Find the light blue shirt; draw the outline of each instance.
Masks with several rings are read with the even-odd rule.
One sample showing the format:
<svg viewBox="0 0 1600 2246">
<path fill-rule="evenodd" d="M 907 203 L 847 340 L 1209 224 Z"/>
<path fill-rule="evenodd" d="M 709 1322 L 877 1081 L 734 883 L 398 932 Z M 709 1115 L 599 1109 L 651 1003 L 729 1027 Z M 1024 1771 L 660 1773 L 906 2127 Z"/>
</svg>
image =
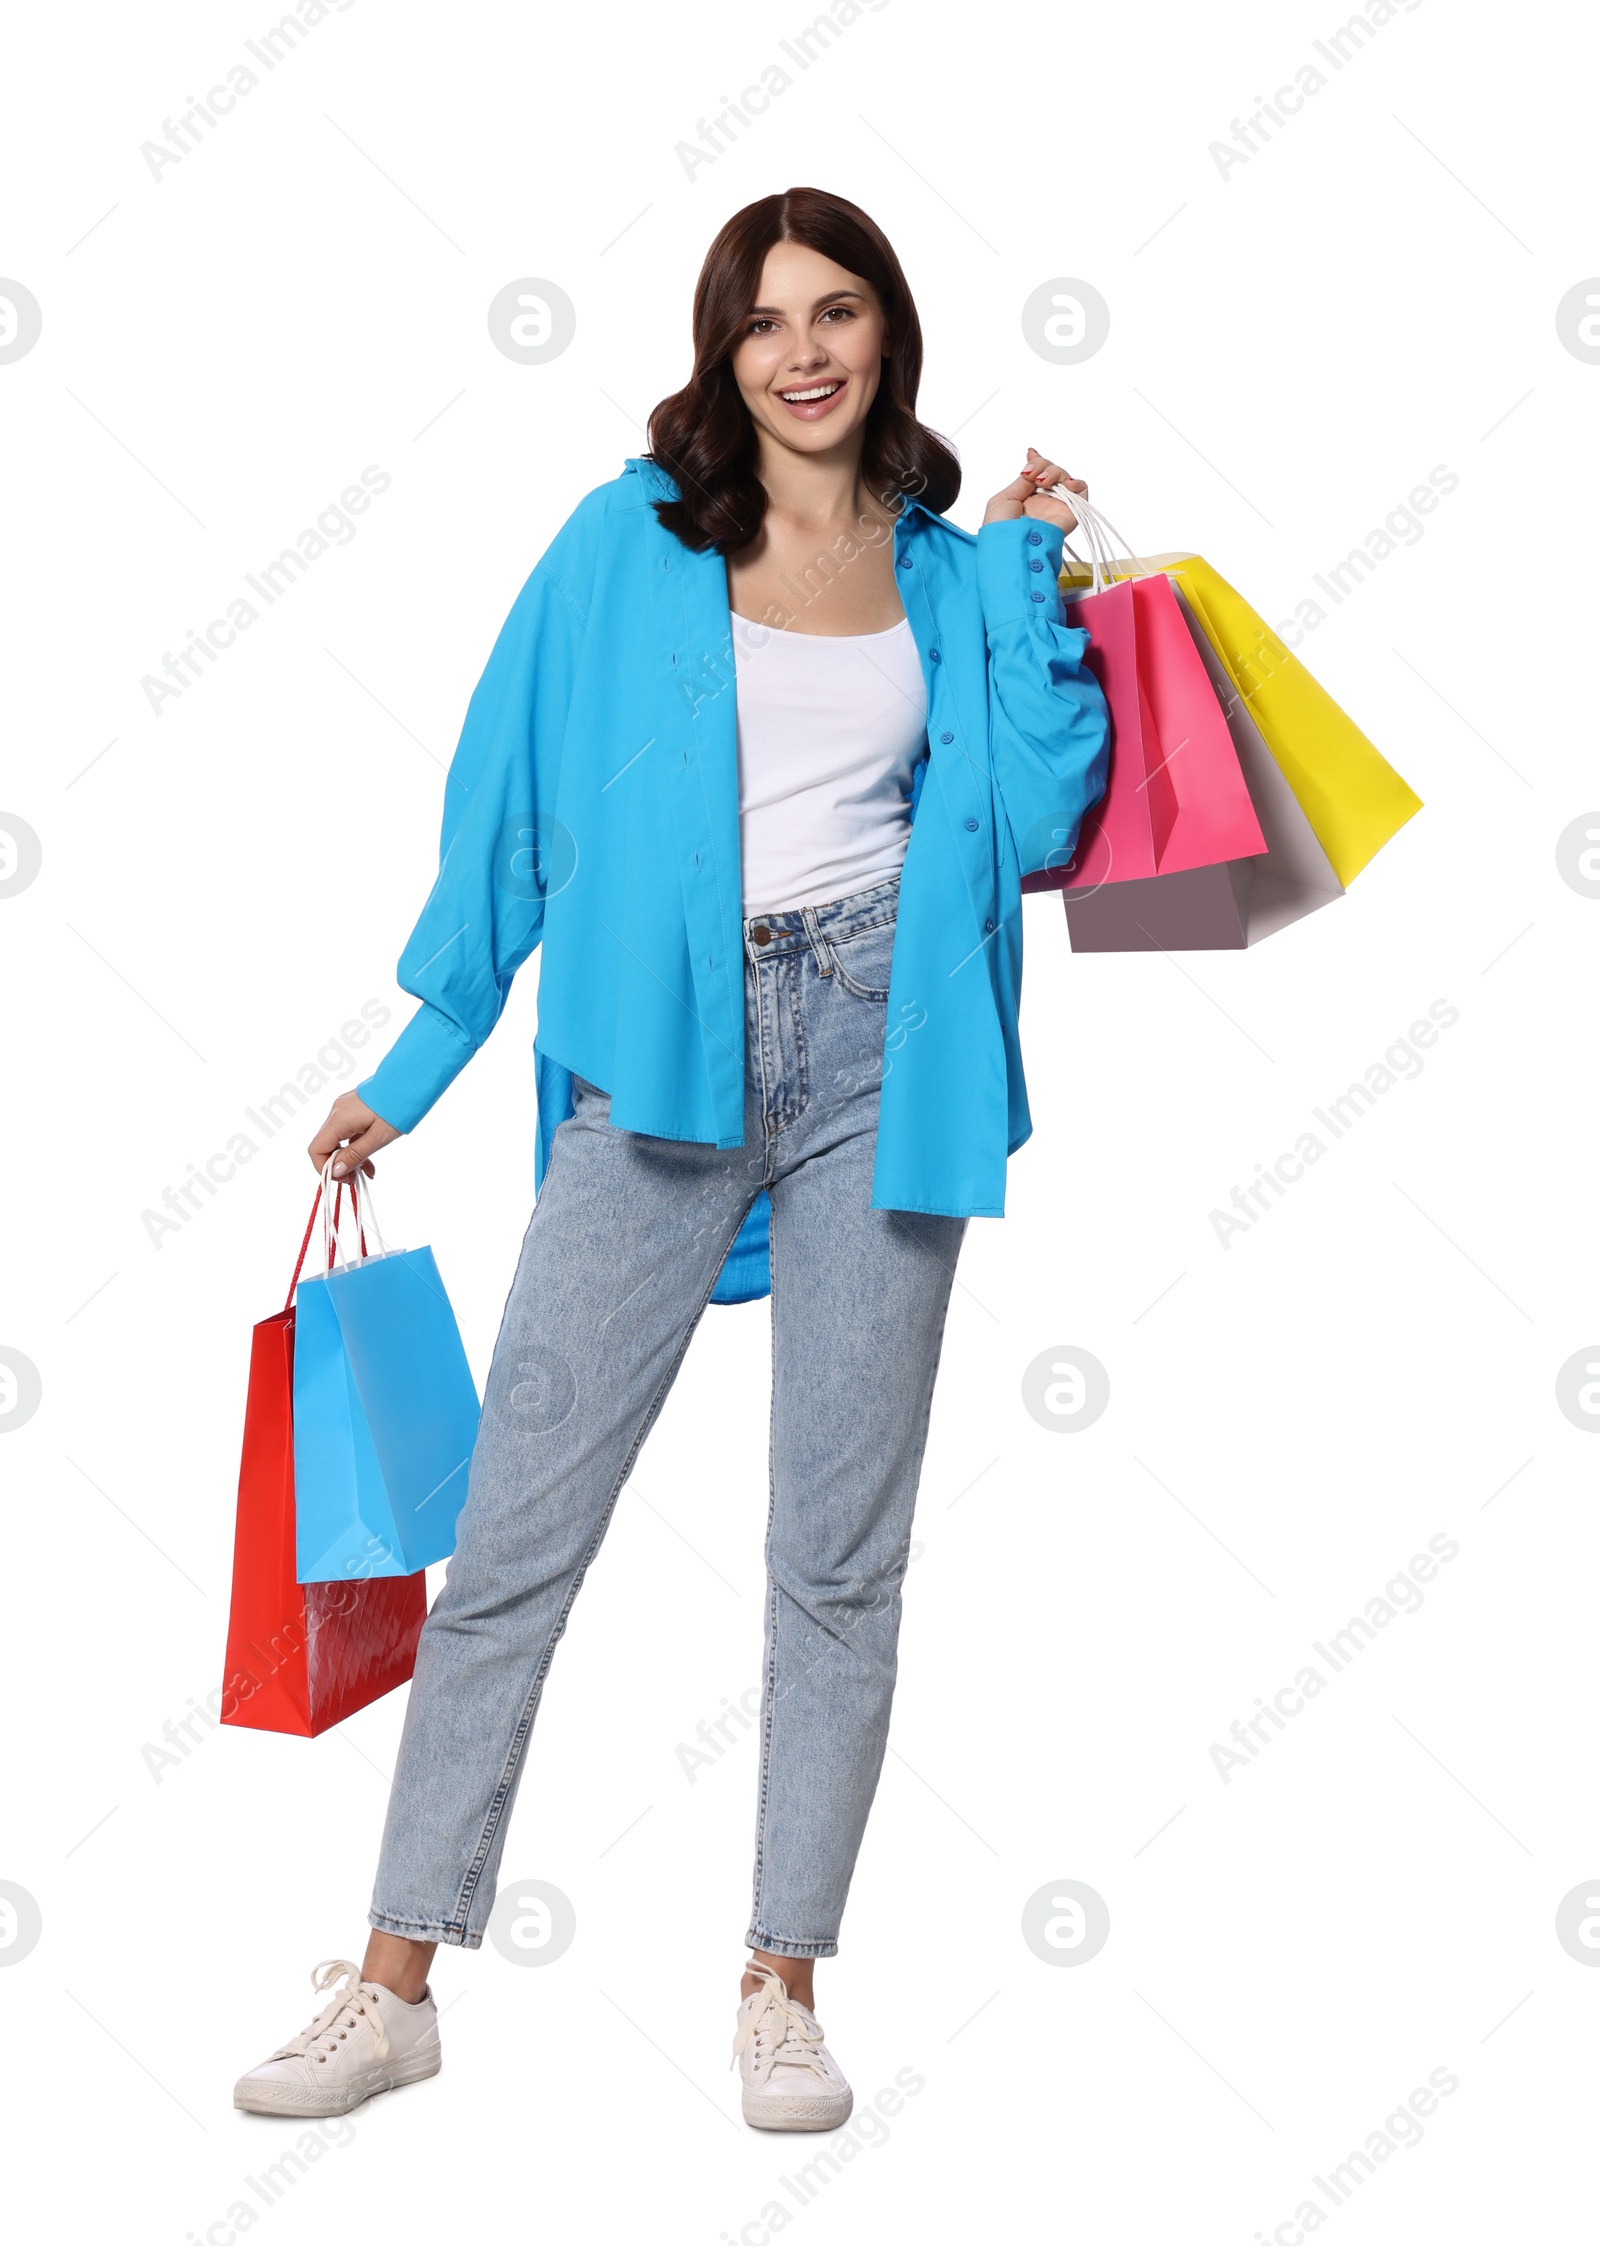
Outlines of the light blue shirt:
<svg viewBox="0 0 1600 2246">
<path fill-rule="evenodd" d="M 677 495 L 670 476 L 639 457 L 579 503 L 523 586 L 473 694 L 446 784 L 439 874 L 398 964 L 399 984 L 422 1003 L 359 1094 L 398 1131 L 412 1130 L 496 1026 L 517 969 L 543 941 L 535 1054 L 539 1122 L 535 1177 L 542 1183 L 553 1131 L 570 1112 L 573 1072 L 609 1093 L 615 1127 L 737 1149 L 744 1130 L 744 953 L 737 787 L 735 664 L 724 557 L 691 552 L 660 524 L 650 501 Z M 896 579 L 919 652 L 928 700 L 927 752 L 918 769 L 897 910 L 872 1206 L 961 1216 L 1003 1214 L 1006 1159 L 1031 1133 L 1017 1027 L 1022 959 L 1021 876 L 1064 860 L 1107 779 L 1109 727 L 1103 694 L 1082 660 L 1089 634 L 1062 621 L 1060 529 L 1024 518 L 985 525 L 975 537 L 909 497 L 892 529 Z M 767 1293 L 768 1198 L 762 1195 L 730 1254 L 713 1300 L 743 1301 Z"/>
</svg>

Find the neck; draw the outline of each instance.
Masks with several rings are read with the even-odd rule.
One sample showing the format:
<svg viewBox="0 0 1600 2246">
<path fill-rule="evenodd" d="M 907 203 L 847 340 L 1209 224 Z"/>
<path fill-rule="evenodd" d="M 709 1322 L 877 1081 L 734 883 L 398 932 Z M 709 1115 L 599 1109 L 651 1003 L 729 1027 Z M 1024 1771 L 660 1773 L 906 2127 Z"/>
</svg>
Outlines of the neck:
<svg viewBox="0 0 1600 2246">
<path fill-rule="evenodd" d="M 860 521 L 864 515 L 883 516 L 886 512 L 866 487 L 862 474 L 864 429 L 858 428 L 846 442 L 819 455 L 792 452 L 760 430 L 757 475 L 767 493 L 770 514 L 801 529 L 814 530 Z"/>
</svg>

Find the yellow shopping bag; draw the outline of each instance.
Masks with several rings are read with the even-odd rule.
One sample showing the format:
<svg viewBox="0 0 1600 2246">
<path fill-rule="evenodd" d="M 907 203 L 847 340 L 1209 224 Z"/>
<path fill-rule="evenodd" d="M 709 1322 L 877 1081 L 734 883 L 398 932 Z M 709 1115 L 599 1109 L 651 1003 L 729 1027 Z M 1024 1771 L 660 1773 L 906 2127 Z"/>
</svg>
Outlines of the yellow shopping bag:
<svg viewBox="0 0 1600 2246">
<path fill-rule="evenodd" d="M 1242 596 L 1197 554 L 1175 553 L 1111 565 L 1116 576 L 1160 569 L 1172 577 L 1250 713 L 1341 883 L 1347 884 L 1421 806 L 1421 800 Z M 1091 585 L 1091 567 L 1068 558 L 1060 582 L 1064 593 Z"/>
</svg>

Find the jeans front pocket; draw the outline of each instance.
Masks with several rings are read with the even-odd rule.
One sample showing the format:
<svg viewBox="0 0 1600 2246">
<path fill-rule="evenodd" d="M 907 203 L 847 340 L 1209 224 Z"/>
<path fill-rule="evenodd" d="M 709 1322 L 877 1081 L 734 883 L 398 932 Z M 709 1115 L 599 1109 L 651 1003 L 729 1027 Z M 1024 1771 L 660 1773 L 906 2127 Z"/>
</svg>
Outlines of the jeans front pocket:
<svg viewBox="0 0 1600 2246">
<path fill-rule="evenodd" d="M 889 989 L 896 922 L 888 920 L 863 929 L 843 938 L 828 938 L 828 949 L 841 985 L 856 995 L 880 1003 L 886 1002 Z"/>
</svg>

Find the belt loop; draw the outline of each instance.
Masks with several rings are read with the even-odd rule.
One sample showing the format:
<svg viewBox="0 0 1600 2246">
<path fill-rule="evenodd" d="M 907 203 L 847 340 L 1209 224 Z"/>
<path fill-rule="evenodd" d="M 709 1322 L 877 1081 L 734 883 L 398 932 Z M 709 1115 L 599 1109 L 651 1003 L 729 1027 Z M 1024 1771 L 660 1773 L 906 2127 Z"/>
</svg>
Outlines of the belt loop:
<svg viewBox="0 0 1600 2246">
<path fill-rule="evenodd" d="M 815 908 L 809 905 L 801 908 L 803 922 L 821 977 L 831 977 L 834 963 L 826 939 L 822 936 Z"/>
</svg>

